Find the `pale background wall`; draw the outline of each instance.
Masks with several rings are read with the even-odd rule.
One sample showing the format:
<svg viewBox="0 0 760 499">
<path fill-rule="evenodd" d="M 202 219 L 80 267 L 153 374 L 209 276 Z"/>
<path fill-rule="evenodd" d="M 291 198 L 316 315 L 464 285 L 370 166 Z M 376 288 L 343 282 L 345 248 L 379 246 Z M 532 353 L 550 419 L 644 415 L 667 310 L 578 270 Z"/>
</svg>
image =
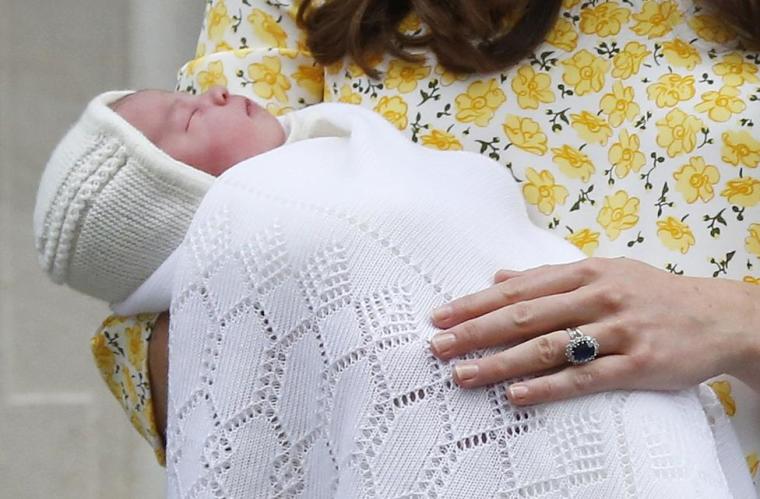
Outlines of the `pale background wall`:
<svg viewBox="0 0 760 499">
<path fill-rule="evenodd" d="M 173 88 L 177 67 L 193 55 L 205 0 L 0 0 L 0 498 L 154 498 L 163 497 L 163 475 L 147 445 L 138 437 L 110 395 L 89 358 L 88 338 L 107 313 L 106 306 L 49 283 L 37 266 L 33 248 L 31 221 L 36 186 L 46 159 L 56 142 L 94 94 L 108 89 L 130 87 Z"/>
</svg>

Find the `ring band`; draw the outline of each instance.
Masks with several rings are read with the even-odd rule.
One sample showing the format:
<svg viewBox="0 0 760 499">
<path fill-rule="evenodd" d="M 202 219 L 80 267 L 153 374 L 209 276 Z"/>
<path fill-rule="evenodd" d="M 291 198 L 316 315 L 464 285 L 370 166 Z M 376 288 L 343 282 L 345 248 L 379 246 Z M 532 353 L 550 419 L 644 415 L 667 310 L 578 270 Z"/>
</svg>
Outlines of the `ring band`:
<svg viewBox="0 0 760 499">
<path fill-rule="evenodd" d="M 596 339 L 583 333 L 578 327 L 574 327 L 565 329 L 570 337 L 570 341 L 566 347 L 565 352 L 565 357 L 571 364 L 575 365 L 584 364 L 598 357 L 599 349 L 599 345 Z"/>
</svg>

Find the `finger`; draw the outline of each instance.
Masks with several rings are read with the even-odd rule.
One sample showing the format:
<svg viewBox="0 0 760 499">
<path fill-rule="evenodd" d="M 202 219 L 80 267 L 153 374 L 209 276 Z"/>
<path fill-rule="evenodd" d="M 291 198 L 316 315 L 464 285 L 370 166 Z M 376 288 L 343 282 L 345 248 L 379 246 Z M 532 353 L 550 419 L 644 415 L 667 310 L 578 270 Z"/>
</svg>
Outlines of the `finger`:
<svg viewBox="0 0 760 499">
<path fill-rule="evenodd" d="M 504 281 L 510 278 L 515 277 L 522 273 L 519 271 L 507 269 L 499 269 L 494 276 L 494 283 L 499 283 Z"/>
<path fill-rule="evenodd" d="M 434 310 L 431 317 L 434 325 L 440 328 L 448 328 L 510 304 L 528 300 L 538 297 L 568 292 L 578 288 L 587 282 L 588 276 L 580 262 L 576 262 L 572 264 L 549 265 L 526 271 L 479 292 L 458 298 Z"/>
<path fill-rule="evenodd" d="M 525 381 L 511 385 L 507 391 L 508 398 L 514 405 L 528 405 L 556 401 L 608 390 L 634 388 L 635 376 L 632 376 L 633 371 L 630 367 L 630 357 L 625 355 L 610 355 L 601 357 L 579 366 L 570 366 L 555 373 Z"/>
<path fill-rule="evenodd" d="M 501 345 L 508 345 L 527 340 L 549 331 L 557 331 L 576 324 L 590 324 L 596 322 L 603 314 L 603 304 L 595 298 L 594 291 L 587 288 L 581 288 L 569 293 L 545 296 L 507 306 L 457 325 L 432 337 L 431 342 L 431 350 L 439 359 L 448 359 L 474 350 Z"/>
<path fill-rule="evenodd" d="M 558 367 L 569 365 L 566 355 L 566 348 L 570 341 L 570 337 L 566 330 L 549 333 L 519 344 L 495 354 L 480 359 L 461 362 L 454 367 L 453 377 L 459 386 L 466 388 L 472 388 L 535 374 Z M 583 325 L 583 332 L 597 339 L 599 346 L 599 356 L 620 353 L 620 337 L 610 333 L 604 326 L 597 324 Z"/>
</svg>

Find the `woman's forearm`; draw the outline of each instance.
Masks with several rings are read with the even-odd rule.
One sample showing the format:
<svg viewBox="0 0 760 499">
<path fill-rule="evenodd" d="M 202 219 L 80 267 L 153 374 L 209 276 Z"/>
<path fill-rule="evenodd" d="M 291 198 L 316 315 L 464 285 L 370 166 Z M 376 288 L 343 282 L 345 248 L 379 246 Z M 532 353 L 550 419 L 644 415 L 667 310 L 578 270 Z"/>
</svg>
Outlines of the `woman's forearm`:
<svg viewBox="0 0 760 499">
<path fill-rule="evenodd" d="M 734 351 L 733 361 L 726 369 L 726 373 L 739 379 L 760 393 L 760 287 L 735 281 L 726 281 L 732 283 L 734 288 L 730 302 L 735 309 L 734 315 L 736 331 L 729 340 L 731 344 L 727 346 L 727 351 Z"/>
<path fill-rule="evenodd" d="M 156 322 L 150 339 L 148 351 L 148 362 L 150 386 L 157 429 L 165 443 L 165 431 L 167 412 L 168 364 L 168 344 L 169 312 L 161 313 Z"/>
</svg>

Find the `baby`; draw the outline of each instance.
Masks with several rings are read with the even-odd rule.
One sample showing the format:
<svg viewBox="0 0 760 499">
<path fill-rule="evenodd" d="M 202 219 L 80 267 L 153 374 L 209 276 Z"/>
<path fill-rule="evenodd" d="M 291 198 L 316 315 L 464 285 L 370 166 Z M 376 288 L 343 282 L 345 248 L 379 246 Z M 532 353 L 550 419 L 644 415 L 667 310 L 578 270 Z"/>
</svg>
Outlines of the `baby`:
<svg viewBox="0 0 760 499">
<path fill-rule="evenodd" d="M 195 209 L 215 177 L 239 162 L 266 152 L 285 143 L 291 118 L 278 119 L 250 99 L 229 93 L 223 86 L 214 86 L 201 95 L 153 90 L 130 92 L 107 92 L 93 99 L 81 117 L 56 148 L 43 174 L 38 193 L 34 217 L 36 243 L 41 264 L 55 282 L 64 283 L 86 294 L 113 304 L 126 299 L 181 242 Z M 133 417 L 151 403 L 149 389 L 137 404 L 114 386 L 110 363 L 98 362 L 104 377 L 140 432 L 160 454 L 160 441 L 143 426 L 153 423 Z M 166 329 L 163 315 L 151 341 L 151 375 L 166 375 Z M 153 396 L 158 429 L 162 433 L 165 416 L 165 380 L 161 379 Z M 135 338 L 111 337 L 107 339 L 95 336 L 94 345 L 104 342 L 134 342 Z M 142 365 L 135 366 L 139 378 L 149 380 L 144 357 Z M 126 373 L 127 365 L 118 369 Z"/>
<path fill-rule="evenodd" d="M 193 95 L 184 93 L 147 90 L 128 95 L 111 104 L 111 108 L 159 148 L 176 160 L 214 176 L 218 176 L 233 165 L 279 146 L 285 142 L 285 131 L 276 118 L 250 99 L 237 95 L 231 95 L 225 87 L 215 86 L 202 95 Z"/>
<path fill-rule="evenodd" d="M 380 117 L 352 106 L 323 105 L 296 112 L 283 124 L 247 100 L 215 89 L 199 97 L 159 92 L 113 93 L 96 98 L 54 153 L 42 179 L 35 212 L 35 232 L 42 263 L 54 279 L 112 303 L 132 302 L 129 313 L 165 310 L 171 302 L 172 317 L 167 472 L 169 497 L 209 494 L 234 487 L 244 497 L 284 496 L 300 490 L 305 497 L 344 497 L 422 495 L 482 497 L 542 494 L 550 490 L 571 490 L 570 495 L 605 497 L 622 495 L 630 483 L 654 483 L 663 496 L 729 497 L 715 440 L 694 389 L 672 394 L 640 392 L 603 393 L 522 409 L 504 399 L 505 383 L 464 392 L 451 383 L 450 364 L 434 359 L 425 343 L 435 332 L 426 312 L 445 299 L 478 291 L 491 283 L 494 268 L 531 268 L 544 263 L 564 263 L 584 257 L 576 248 L 530 222 L 518 186 L 500 165 L 476 153 L 433 151 L 414 145 Z M 654 474 L 663 460 L 653 449 L 663 449 L 685 463 L 676 474 Z M 128 358 L 141 359 L 139 335 L 123 346 Z M 130 374 L 126 376 L 124 392 L 136 391 Z M 624 465 L 635 455 L 636 469 Z M 145 372 L 134 377 L 144 386 Z"/>
<path fill-rule="evenodd" d="M 77 290 L 110 303 L 121 302 L 142 283 L 181 242 L 195 209 L 215 177 L 242 160 L 261 154 L 285 143 L 287 125 L 247 98 L 230 94 L 225 88 L 217 86 L 200 95 L 152 90 L 133 92 L 107 92 L 92 100 L 80 119 L 57 146 L 43 173 L 38 192 L 34 215 L 35 238 L 40 262 L 54 282 L 67 284 Z"/>
</svg>

